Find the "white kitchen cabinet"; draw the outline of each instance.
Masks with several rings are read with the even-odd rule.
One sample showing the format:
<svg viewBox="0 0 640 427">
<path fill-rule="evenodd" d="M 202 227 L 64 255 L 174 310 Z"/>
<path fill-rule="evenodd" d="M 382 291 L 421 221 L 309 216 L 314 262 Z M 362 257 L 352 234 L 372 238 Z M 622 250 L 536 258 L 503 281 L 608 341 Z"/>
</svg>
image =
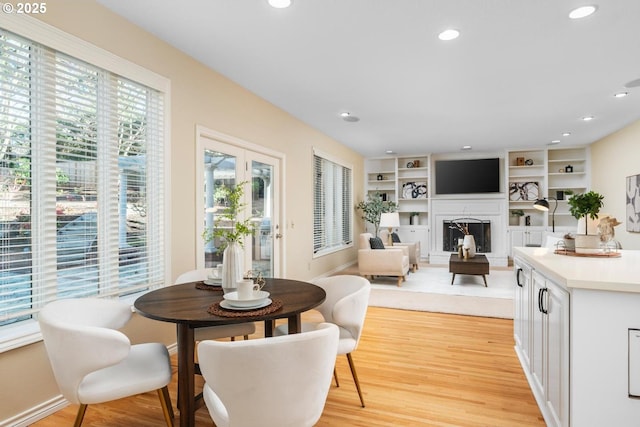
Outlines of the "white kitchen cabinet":
<svg viewBox="0 0 640 427">
<path fill-rule="evenodd" d="M 545 231 L 543 227 L 511 227 L 508 229 L 509 239 L 509 255 L 513 257 L 513 247 L 537 246 L 541 246 L 544 238 Z"/>
<path fill-rule="evenodd" d="M 530 334 L 530 361 L 522 356 L 521 361 L 535 397 L 548 426 L 569 427 L 569 293 L 562 287 L 533 268 L 531 272 L 531 291 L 528 311 L 520 309 L 513 318 L 516 324 L 521 323 L 521 328 L 525 330 L 529 326 L 528 332 L 519 331 L 521 335 Z M 527 354 L 526 342 L 520 344 L 516 340 L 516 350 L 519 355 Z M 521 260 L 517 260 L 519 267 L 525 263 Z M 530 321 L 525 321 L 526 315 L 530 315 Z"/>
<path fill-rule="evenodd" d="M 531 302 L 532 294 L 532 267 L 519 258 L 514 261 L 514 268 L 516 285 L 514 299 L 515 306 L 514 309 L 514 337 L 516 345 L 516 350 L 523 365 L 529 367 L 530 363 L 531 340 L 530 327 L 532 308 Z"/>
</svg>

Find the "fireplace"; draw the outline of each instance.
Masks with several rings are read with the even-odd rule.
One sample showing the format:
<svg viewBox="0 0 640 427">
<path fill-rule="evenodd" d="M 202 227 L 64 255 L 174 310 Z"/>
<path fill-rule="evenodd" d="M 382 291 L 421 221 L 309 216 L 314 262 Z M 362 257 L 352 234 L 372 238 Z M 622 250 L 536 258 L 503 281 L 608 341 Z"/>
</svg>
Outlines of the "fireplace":
<svg viewBox="0 0 640 427">
<path fill-rule="evenodd" d="M 470 218 L 458 218 L 460 219 L 446 220 L 443 221 L 443 251 L 448 252 L 457 252 L 458 248 L 458 239 L 462 239 L 464 234 L 457 226 L 464 226 L 468 228 L 469 234 L 473 235 L 476 243 L 476 252 L 481 253 L 487 253 L 491 252 L 491 221 L 482 220 Z"/>
</svg>

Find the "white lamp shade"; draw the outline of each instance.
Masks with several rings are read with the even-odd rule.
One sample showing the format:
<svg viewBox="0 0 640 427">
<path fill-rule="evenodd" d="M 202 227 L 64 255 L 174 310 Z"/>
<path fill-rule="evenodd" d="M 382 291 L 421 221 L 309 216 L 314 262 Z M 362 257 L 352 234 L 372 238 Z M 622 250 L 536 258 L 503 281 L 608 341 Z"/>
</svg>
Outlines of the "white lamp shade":
<svg viewBox="0 0 640 427">
<path fill-rule="evenodd" d="M 398 227 L 400 224 L 399 214 L 397 212 L 394 212 L 390 213 L 383 213 L 381 214 L 380 223 L 380 227 L 385 227 L 389 228 L 394 227 Z"/>
</svg>

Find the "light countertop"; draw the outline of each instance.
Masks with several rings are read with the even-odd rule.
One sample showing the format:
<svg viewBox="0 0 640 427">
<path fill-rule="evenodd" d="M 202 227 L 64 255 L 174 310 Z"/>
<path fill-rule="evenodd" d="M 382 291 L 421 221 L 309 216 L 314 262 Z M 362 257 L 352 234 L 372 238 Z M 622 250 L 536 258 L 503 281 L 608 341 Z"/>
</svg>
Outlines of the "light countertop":
<svg viewBox="0 0 640 427">
<path fill-rule="evenodd" d="M 564 286 L 568 289 L 586 289 L 607 291 L 640 293 L 640 250 L 620 250 L 621 256 L 616 258 L 602 257 L 579 257 L 555 254 L 553 249 L 538 247 L 514 247 L 515 255 L 523 257 L 528 263 L 559 284 Z"/>
</svg>

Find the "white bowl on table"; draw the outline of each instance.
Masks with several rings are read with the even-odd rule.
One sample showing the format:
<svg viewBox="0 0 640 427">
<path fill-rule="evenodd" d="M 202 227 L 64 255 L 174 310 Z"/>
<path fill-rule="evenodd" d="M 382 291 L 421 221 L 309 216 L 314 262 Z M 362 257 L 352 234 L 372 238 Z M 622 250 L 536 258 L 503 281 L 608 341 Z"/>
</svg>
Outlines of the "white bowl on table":
<svg viewBox="0 0 640 427">
<path fill-rule="evenodd" d="M 258 306 L 262 304 L 267 300 L 271 293 L 264 291 L 255 291 L 251 299 L 240 299 L 237 292 L 230 292 L 223 295 L 224 299 L 228 302 L 229 305 L 236 307 L 251 307 Z"/>
</svg>

